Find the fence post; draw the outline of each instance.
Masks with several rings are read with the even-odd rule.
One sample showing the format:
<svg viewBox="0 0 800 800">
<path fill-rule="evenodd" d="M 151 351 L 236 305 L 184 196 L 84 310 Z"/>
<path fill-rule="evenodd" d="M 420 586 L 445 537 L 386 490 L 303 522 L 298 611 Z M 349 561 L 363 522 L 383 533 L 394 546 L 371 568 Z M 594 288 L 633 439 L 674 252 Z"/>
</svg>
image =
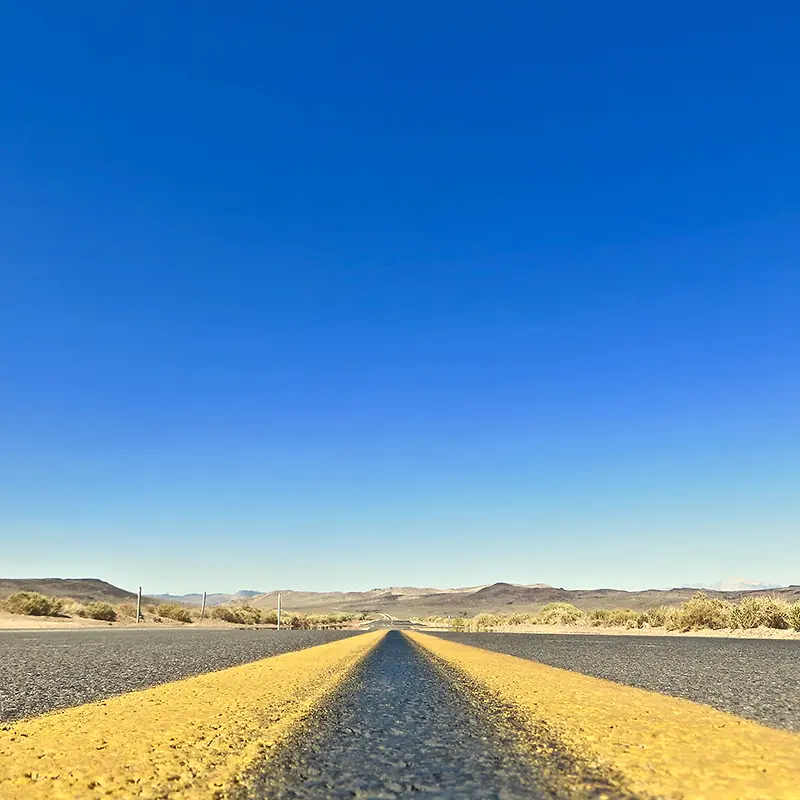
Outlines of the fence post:
<svg viewBox="0 0 800 800">
<path fill-rule="evenodd" d="M 142 590 L 141 586 L 138 587 L 137 602 L 136 623 L 139 624 L 141 617 Z"/>
<path fill-rule="evenodd" d="M 202 622 L 204 620 L 206 605 L 207 593 L 205 590 L 203 593 L 201 609 L 200 621 Z"/>
</svg>

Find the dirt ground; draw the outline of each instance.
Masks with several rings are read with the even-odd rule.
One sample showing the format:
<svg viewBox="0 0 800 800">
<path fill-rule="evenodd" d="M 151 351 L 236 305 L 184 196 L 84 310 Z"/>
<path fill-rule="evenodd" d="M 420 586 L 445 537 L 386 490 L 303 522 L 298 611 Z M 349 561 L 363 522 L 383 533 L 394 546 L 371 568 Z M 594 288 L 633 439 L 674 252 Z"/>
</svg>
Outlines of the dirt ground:
<svg viewBox="0 0 800 800">
<path fill-rule="evenodd" d="M 252 626 L 243 626 L 236 623 L 228 623 L 221 620 L 207 618 L 201 622 L 196 620 L 191 623 L 183 623 L 165 618 L 158 623 L 151 617 L 147 617 L 138 624 L 131 618 L 123 618 L 116 622 L 111 622 L 75 617 L 42 617 L 13 614 L 0 610 L 0 630 L 71 630 L 105 628 L 159 629 L 168 628 L 179 628 L 206 629 L 210 628 L 225 629 L 233 629 L 239 627 L 250 627 L 270 630 L 276 626 L 267 624 Z M 351 625 L 344 625 L 341 627 L 356 629 L 364 624 L 355 620 Z"/>
<path fill-rule="evenodd" d="M 13 614 L 6 612 L 0 611 L 0 630 L 36 630 L 49 629 L 58 630 L 100 628 L 112 627 L 119 628 L 186 628 L 188 624 L 166 619 L 161 622 L 156 622 L 151 619 L 144 620 L 137 625 L 133 619 L 125 618 L 116 622 L 111 622 L 89 619 L 69 617 L 42 617 Z M 209 619 L 202 622 L 191 623 L 192 627 L 203 627 L 227 628 L 235 627 L 222 621 Z"/>
</svg>

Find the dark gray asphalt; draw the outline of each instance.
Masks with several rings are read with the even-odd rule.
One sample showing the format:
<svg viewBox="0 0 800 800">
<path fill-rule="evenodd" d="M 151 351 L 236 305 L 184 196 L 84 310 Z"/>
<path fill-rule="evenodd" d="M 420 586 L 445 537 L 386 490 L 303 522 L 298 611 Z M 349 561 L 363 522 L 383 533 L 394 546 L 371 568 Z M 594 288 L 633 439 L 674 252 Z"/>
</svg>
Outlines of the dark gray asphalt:
<svg viewBox="0 0 800 800">
<path fill-rule="evenodd" d="M 446 677 L 398 631 L 391 631 L 338 693 L 311 717 L 305 726 L 262 765 L 240 789 L 239 799 L 338 798 L 372 798 L 379 800 L 409 796 L 447 798 L 593 798 L 602 796 L 612 800 L 622 797 L 607 782 L 561 750 L 545 733 L 537 745 L 541 755 L 522 754 L 517 737 L 512 736 L 513 716 L 482 699 L 479 687 L 464 686 L 456 675 Z M 568 773 L 573 780 L 563 780 Z"/>
<path fill-rule="evenodd" d="M 78 631 L 0 632 L 0 720 L 16 719 L 89 702 L 206 672 L 213 671 L 359 634 L 353 631 L 198 630 L 189 629 L 137 630 L 107 629 Z"/>
<path fill-rule="evenodd" d="M 687 637 L 571 635 L 480 633 L 436 633 L 444 638 L 626 684 L 692 700 L 778 728 L 800 731 L 800 645 L 799 641 Z"/>
</svg>

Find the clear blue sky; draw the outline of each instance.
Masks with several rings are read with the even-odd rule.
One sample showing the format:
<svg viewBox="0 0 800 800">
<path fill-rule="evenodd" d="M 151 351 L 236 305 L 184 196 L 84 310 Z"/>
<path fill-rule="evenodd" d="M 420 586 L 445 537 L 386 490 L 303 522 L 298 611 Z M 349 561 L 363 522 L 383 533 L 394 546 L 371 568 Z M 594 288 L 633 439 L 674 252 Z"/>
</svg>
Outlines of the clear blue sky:
<svg viewBox="0 0 800 800">
<path fill-rule="evenodd" d="M 497 580 L 627 588 L 710 581 L 729 575 L 800 584 L 800 10 L 794 2 L 525 2 L 89 3 L 4 3 L 0 54 L 0 575 L 93 575 L 149 591 L 256 588 L 357 589 L 390 584 L 463 585 Z"/>
</svg>

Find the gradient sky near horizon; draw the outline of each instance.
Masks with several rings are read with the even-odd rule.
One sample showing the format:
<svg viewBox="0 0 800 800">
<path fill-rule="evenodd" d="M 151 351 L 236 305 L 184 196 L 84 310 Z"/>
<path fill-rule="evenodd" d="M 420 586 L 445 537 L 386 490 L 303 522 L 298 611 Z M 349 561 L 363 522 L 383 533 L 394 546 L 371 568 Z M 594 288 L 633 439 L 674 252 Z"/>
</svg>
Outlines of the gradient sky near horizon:
<svg viewBox="0 0 800 800">
<path fill-rule="evenodd" d="M 0 576 L 94 576 L 149 592 L 255 589 L 361 589 L 389 585 L 458 586 L 498 581 L 634 588 L 700 583 L 734 575 L 777 583 L 800 583 L 800 13 L 793 2 L 514 2 L 100 3 L 4 3 L 0 47 Z"/>
</svg>

